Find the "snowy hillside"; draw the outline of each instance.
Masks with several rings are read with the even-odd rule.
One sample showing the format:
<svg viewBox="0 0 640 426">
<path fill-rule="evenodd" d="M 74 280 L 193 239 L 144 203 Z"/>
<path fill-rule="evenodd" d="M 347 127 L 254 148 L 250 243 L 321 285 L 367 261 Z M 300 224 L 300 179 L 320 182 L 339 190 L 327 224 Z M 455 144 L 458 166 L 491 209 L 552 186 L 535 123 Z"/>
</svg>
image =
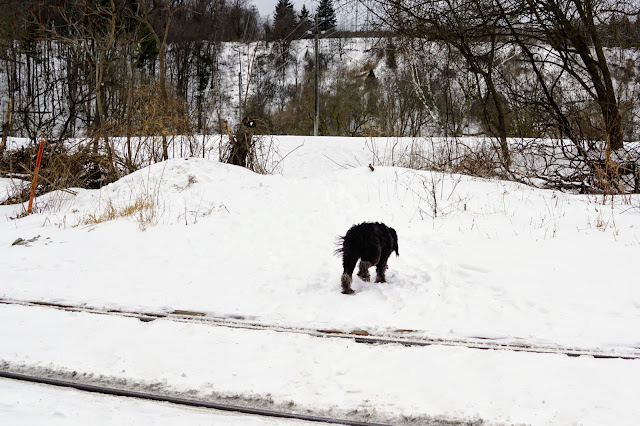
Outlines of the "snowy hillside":
<svg viewBox="0 0 640 426">
<path fill-rule="evenodd" d="M 630 353 L 640 348 L 640 279 L 635 267 L 640 246 L 640 197 L 621 197 L 603 204 L 602 198 L 540 190 L 514 183 L 382 166 L 366 167 L 390 146 L 387 139 L 278 137 L 278 151 L 285 156 L 274 175 L 262 175 L 207 159 L 178 158 L 149 166 L 99 190 L 50 193 L 36 200 L 37 214 L 16 219 L 23 205 L 0 206 L 0 299 L 7 301 L 42 301 L 104 309 L 149 312 L 191 311 L 221 318 L 249 320 L 257 325 L 366 332 L 372 335 L 392 335 L 402 329 L 413 336 L 448 339 L 482 339 Z M 640 378 L 640 361 L 443 347 L 369 346 L 275 333 L 136 320 L 0 304 L 0 363 L 6 368 L 76 371 L 106 380 L 126 379 L 142 385 L 157 384 L 178 392 L 254 398 L 282 407 L 291 402 L 297 409 L 399 423 L 404 416 L 509 423 L 560 424 L 632 424 L 640 415 L 634 391 Z M 354 296 L 340 294 L 341 259 L 333 255 L 336 239 L 353 224 L 379 220 L 398 230 L 400 257 L 390 257 L 386 284 L 364 282 L 354 275 Z"/>
</svg>

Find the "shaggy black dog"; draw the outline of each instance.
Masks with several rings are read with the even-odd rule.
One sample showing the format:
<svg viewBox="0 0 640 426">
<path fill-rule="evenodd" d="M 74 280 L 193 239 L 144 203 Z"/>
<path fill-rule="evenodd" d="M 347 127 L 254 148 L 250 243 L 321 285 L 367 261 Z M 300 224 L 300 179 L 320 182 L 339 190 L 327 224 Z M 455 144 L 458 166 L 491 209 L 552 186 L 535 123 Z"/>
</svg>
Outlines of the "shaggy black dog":
<svg viewBox="0 0 640 426">
<path fill-rule="evenodd" d="M 386 282 L 385 273 L 387 266 L 387 261 L 392 251 L 399 255 L 397 234 L 395 230 L 382 223 L 371 223 L 365 222 L 351 227 L 344 237 L 340 237 L 335 254 L 343 256 L 343 272 L 341 280 L 343 294 L 351 294 L 355 292 L 351 289 L 352 274 L 359 258 L 360 260 L 358 276 L 365 281 L 370 281 L 370 275 L 368 269 L 372 266 L 376 266 L 376 282 Z"/>
</svg>

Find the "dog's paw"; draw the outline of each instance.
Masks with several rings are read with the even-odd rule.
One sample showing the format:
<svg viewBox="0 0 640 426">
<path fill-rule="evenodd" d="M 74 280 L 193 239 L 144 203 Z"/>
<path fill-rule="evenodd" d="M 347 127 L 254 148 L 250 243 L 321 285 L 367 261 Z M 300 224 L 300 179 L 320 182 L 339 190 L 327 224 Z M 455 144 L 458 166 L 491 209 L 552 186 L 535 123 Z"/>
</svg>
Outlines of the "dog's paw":
<svg viewBox="0 0 640 426">
<path fill-rule="evenodd" d="M 366 282 L 370 282 L 371 278 L 372 277 L 368 274 L 364 275 L 358 275 L 361 279 L 361 280 Z"/>
<path fill-rule="evenodd" d="M 342 294 L 353 294 L 355 293 L 354 290 L 349 288 L 350 289 L 344 289 L 342 290 Z"/>
</svg>

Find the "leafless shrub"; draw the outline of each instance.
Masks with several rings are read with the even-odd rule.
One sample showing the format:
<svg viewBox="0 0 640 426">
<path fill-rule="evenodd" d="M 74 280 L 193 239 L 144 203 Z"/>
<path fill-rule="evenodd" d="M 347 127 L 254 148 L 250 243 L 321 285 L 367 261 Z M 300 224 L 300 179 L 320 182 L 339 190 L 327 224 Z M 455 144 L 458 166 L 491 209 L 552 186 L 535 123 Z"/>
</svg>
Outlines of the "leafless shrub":
<svg viewBox="0 0 640 426">
<path fill-rule="evenodd" d="M 454 212 L 459 211 L 466 210 L 466 200 L 459 195 L 456 189 L 462 178 L 462 175 L 449 175 L 444 173 L 431 171 L 429 174 L 422 175 L 418 178 L 422 181 L 423 191 L 418 195 L 421 201 L 418 211 L 422 218 L 426 216 L 432 219 L 448 215 Z"/>
<path fill-rule="evenodd" d="M 613 153 L 607 150 L 607 144 L 603 142 L 589 141 L 577 145 L 572 141 L 548 139 L 544 140 L 523 140 L 515 142 L 512 148 L 515 154 L 518 172 L 523 181 L 547 188 L 581 193 L 610 195 L 640 193 L 640 171 L 638 167 L 640 163 L 640 144 L 627 144 L 621 149 Z"/>
<path fill-rule="evenodd" d="M 117 177 L 113 172 L 109 158 L 104 151 L 94 152 L 91 141 L 81 140 L 79 141 L 72 141 L 45 143 L 41 165 L 35 195 L 38 196 L 54 190 L 68 190 L 67 188 L 79 187 L 84 188 L 97 188 L 115 180 Z M 34 143 L 30 145 L 6 152 L 0 160 L 0 176 L 12 177 L 17 176 L 31 181 L 38 152 L 38 145 Z M 29 190 L 23 190 L 16 193 L 3 204 L 10 204 L 28 201 Z"/>
<path fill-rule="evenodd" d="M 147 165 L 152 162 L 157 162 L 167 158 L 171 155 L 176 156 L 176 144 L 180 147 L 180 155 L 184 154 L 185 143 L 175 144 L 177 138 L 187 138 L 188 155 L 197 155 L 199 148 L 194 140 L 188 112 L 184 100 L 177 96 L 174 90 L 165 90 L 164 95 L 156 83 L 136 83 L 128 94 L 128 107 L 126 119 L 110 123 L 103 132 L 110 135 L 124 136 L 112 140 L 118 167 L 129 173 Z"/>
<path fill-rule="evenodd" d="M 30 187 L 25 180 L 19 179 L 13 179 L 11 185 L 7 187 L 6 192 L 1 194 L 0 195 L 1 204 L 9 205 L 16 204 L 28 199 L 30 191 Z"/>
<path fill-rule="evenodd" d="M 381 153 L 380 147 L 372 142 L 367 145 L 373 156 L 373 164 L 389 165 L 418 170 L 427 170 L 468 175 L 489 178 L 506 177 L 500 160 L 501 146 L 490 139 L 464 138 L 412 138 L 409 144 L 402 144 L 397 141 L 390 146 L 385 146 Z"/>
<path fill-rule="evenodd" d="M 274 172 L 279 165 L 282 158 L 278 150 L 273 136 L 269 136 L 261 134 L 267 126 L 263 121 L 245 118 L 233 134 L 227 122 L 227 139 L 222 142 L 219 146 L 219 158 L 221 162 L 240 166 L 261 174 L 268 174 Z"/>
<path fill-rule="evenodd" d="M 512 154 L 512 169 L 507 173 L 502 165 L 500 156 L 502 149 L 500 144 L 489 138 L 415 138 L 407 142 L 396 140 L 385 145 L 377 144 L 372 140 L 366 144 L 372 155 L 372 164 L 397 166 L 417 170 L 427 170 L 488 178 L 507 179 L 535 186 L 569 192 L 609 195 L 631 194 L 640 193 L 640 143 L 625 144 L 624 148 L 613 153 L 607 150 L 607 143 L 589 140 L 577 146 L 574 141 L 551 139 L 509 139 L 509 149 Z"/>
</svg>

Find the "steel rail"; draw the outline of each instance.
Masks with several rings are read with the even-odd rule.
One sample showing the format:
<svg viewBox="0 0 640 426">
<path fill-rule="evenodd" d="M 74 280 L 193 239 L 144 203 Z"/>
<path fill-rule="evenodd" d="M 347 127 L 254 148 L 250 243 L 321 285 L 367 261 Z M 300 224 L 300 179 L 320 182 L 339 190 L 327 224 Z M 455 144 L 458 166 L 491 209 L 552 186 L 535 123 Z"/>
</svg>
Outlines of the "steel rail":
<svg viewBox="0 0 640 426">
<path fill-rule="evenodd" d="M 339 419 L 303 414 L 262 409 L 204 401 L 136 391 L 127 390 L 83 383 L 79 383 L 44 377 L 40 377 L 0 370 L 0 378 L 67 388 L 72 388 L 81 391 L 115 396 L 170 403 L 178 405 L 218 410 L 256 416 L 299 420 L 318 423 L 337 424 L 352 426 L 386 426 L 382 424 L 362 422 L 344 419 Z"/>
</svg>

